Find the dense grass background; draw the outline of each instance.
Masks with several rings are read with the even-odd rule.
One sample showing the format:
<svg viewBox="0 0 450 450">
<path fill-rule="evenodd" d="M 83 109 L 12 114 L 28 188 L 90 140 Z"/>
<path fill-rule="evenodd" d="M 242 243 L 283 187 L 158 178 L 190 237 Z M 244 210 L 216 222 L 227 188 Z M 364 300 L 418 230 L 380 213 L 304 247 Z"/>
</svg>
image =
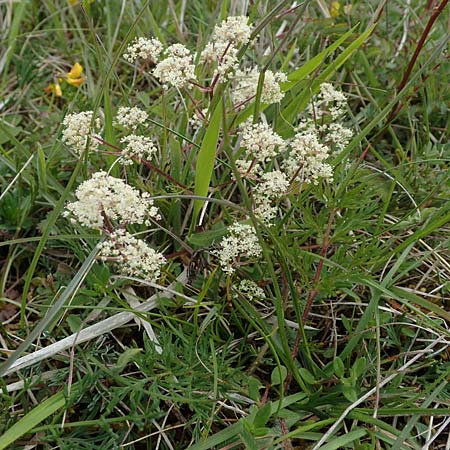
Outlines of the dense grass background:
<svg viewBox="0 0 450 450">
<path fill-rule="evenodd" d="M 164 43 L 182 42 L 193 50 L 201 47 L 220 18 L 247 13 L 256 25 L 269 18 L 252 57 L 263 66 L 284 37 L 283 46 L 270 63 L 273 68 L 294 72 L 354 27 L 353 33 L 306 78 L 289 92 L 281 105 L 268 108 L 266 114 L 286 138 L 290 131 L 281 118 L 300 112 L 302 95 L 324 73 L 348 95 L 355 138 L 347 149 L 350 169 L 336 161 L 336 183 L 290 195 L 289 219 L 266 231 L 266 261 L 246 274 L 265 288 L 267 300 L 252 303 L 241 297 L 220 272 L 209 251 L 233 212 L 221 200 L 230 200 L 246 208 L 234 185 L 212 191 L 218 202 L 211 205 L 203 229 L 189 228 L 190 198 L 160 198 L 157 203 L 166 220 L 162 224 L 197 252 L 191 256 L 162 228 L 149 235 L 152 243 L 171 258 L 159 284 L 170 287 L 152 310 L 112 330 L 106 329 L 77 346 L 69 346 L 19 370 L 3 368 L 0 448 L 172 449 L 243 448 L 399 449 L 450 448 L 449 331 L 450 318 L 449 199 L 449 63 L 444 51 L 448 43 L 448 6 L 437 18 L 400 95 L 398 89 L 424 29 L 439 2 L 403 1 L 353 1 L 335 17 L 329 17 L 329 2 L 307 2 L 283 15 L 292 5 L 277 2 L 195 1 L 144 2 L 136 0 L 73 4 L 43 0 L 0 3 L 0 275 L 1 359 L 16 358 L 49 346 L 84 328 L 130 309 L 128 301 L 146 301 L 156 288 L 115 278 L 109 268 L 95 260 L 92 250 L 99 239 L 59 217 L 76 186 L 93 171 L 110 167 L 111 157 L 100 154 L 79 162 L 59 141 L 64 113 L 92 109 L 104 112 L 106 140 L 118 144 L 111 120 L 118 106 L 140 104 L 154 122 L 148 133 L 159 140 L 158 168 L 177 181 L 178 185 L 149 168 L 133 166 L 128 176 L 134 185 L 157 196 L 188 194 L 195 184 L 194 159 L 203 134 L 192 136 L 186 123 L 193 110 L 193 103 L 182 104 L 173 89 L 163 96 L 155 80 L 121 60 L 122 51 L 134 36 L 156 36 Z M 79 88 L 61 82 L 61 98 L 44 92 L 48 84 L 69 71 L 76 61 L 83 66 L 87 79 Z M 374 32 L 342 62 L 339 58 L 375 22 Z M 231 173 L 224 153 L 224 170 L 213 175 L 212 186 L 220 186 Z M 313 303 L 304 328 L 300 321 L 309 298 Z M 149 338 L 148 319 L 163 353 Z M 182 275 L 184 266 L 192 269 L 188 279 Z M 49 308 L 57 314 L 42 322 Z M 279 37 L 283 20 L 288 26 Z"/>
</svg>

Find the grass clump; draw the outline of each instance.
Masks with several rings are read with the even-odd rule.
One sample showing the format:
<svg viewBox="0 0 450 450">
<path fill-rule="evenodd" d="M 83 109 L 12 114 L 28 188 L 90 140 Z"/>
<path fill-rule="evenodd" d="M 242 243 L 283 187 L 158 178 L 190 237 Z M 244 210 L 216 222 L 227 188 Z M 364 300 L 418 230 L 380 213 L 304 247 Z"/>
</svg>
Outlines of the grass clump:
<svg viewBox="0 0 450 450">
<path fill-rule="evenodd" d="M 3 11 L 0 122 L 0 215 L 2 384 L 0 448 L 165 448 L 169 449 L 248 448 L 374 449 L 447 448 L 449 444 L 448 279 L 448 116 L 443 96 L 447 95 L 445 1 L 432 8 L 415 1 L 372 10 L 365 4 L 262 2 L 244 7 L 236 2 L 46 2 L 0 4 Z"/>
</svg>

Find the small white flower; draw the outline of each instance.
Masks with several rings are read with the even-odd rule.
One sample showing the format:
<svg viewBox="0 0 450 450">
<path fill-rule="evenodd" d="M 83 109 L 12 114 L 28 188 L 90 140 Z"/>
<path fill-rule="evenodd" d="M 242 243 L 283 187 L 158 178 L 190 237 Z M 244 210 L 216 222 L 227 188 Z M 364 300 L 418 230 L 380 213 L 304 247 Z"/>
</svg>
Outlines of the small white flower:
<svg viewBox="0 0 450 450">
<path fill-rule="evenodd" d="M 254 160 L 249 161 L 240 159 L 235 161 L 235 165 L 241 177 L 246 177 L 252 179 L 257 179 L 259 176 L 262 169 L 260 165 Z M 233 178 L 234 180 L 234 175 Z"/>
<path fill-rule="evenodd" d="M 123 56 L 128 62 L 133 63 L 137 61 L 138 59 L 147 60 L 153 63 L 157 63 L 159 55 L 162 51 L 163 47 L 160 41 L 156 38 L 150 39 L 139 37 L 134 40 L 127 48 Z"/>
<path fill-rule="evenodd" d="M 120 141 L 123 145 L 125 142 L 127 145 L 123 149 L 121 153 L 122 156 L 121 161 L 123 165 L 130 165 L 133 163 L 133 159 L 139 160 L 144 159 L 148 160 L 158 151 L 152 140 L 148 137 L 131 134 L 122 138 Z"/>
<path fill-rule="evenodd" d="M 332 123 L 328 124 L 324 124 L 320 129 L 321 133 L 324 135 L 324 139 L 334 146 L 334 151 L 338 152 L 342 151 L 349 143 L 353 135 L 352 130 L 343 126 L 342 124 L 338 123 Z"/>
<path fill-rule="evenodd" d="M 166 53 L 167 57 L 165 59 L 158 63 L 153 72 L 153 74 L 166 88 L 169 85 L 179 88 L 183 87 L 191 80 L 195 80 L 195 68 L 192 56 L 189 50 L 181 44 L 175 44 L 167 48 Z"/>
<path fill-rule="evenodd" d="M 206 45 L 200 56 L 200 62 L 209 64 L 218 63 L 213 74 L 213 78 L 218 76 L 220 81 L 225 81 L 229 79 L 233 72 L 237 70 L 239 65 L 239 61 L 237 57 L 238 52 L 238 48 L 225 42 L 213 42 Z"/>
<path fill-rule="evenodd" d="M 256 187 L 254 192 L 255 206 L 254 214 L 270 226 L 270 222 L 275 218 L 278 211 L 277 207 L 272 205 L 272 203 L 286 193 L 289 188 L 289 181 L 285 173 L 278 170 L 265 173 L 261 176 L 261 182 Z"/>
<path fill-rule="evenodd" d="M 218 258 L 223 271 L 230 275 L 234 273 L 236 266 L 241 258 L 259 258 L 262 254 L 262 250 L 259 244 L 255 229 L 249 225 L 236 223 L 229 227 L 229 236 L 222 239 L 220 243 L 220 249 L 212 252 Z"/>
<path fill-rule="evenodd" d="M 327 181 L 331 181 L 333 176 L 333 171 L 331 166 L 326 161 L 329 155 L 327 147 L 320 142 L 316 132 L 312 128 L 306 131 L 296 134 L 290 145 L 291 151 L 288 158 L 285 160 L 284 167 L 291 177 L 295 175 L 300 175 L 303 182 L 307 183 L 318 184 L 319 179 L 323 179 Z"/>
<path fill-rule="evenodd" d="M 136 277 L 151 281 L 156 281 L 160 276 L 161 267 L 166 261 L 163 255 L 157 252 L 142 240 L 136 238 L 124 230 L 120 229 L 109 235 L 108 239 L 99 244 L 98 247 L 100 249 L 99 256 L 101 260 L 114 262 L 122 275 Z"/>
<path fill-rule="evenodd" d="M 327 115 L 331 116 L 331 119 L 337 119 L 345 113 L 347 102 L 346 96 L 342 92 L 337 90 L 329 83 L 321 84 L 319 93 L 307 108 L 307 112 L 312 116 L 316 117 L 316 121 L 322 121 L 322 117 Z"/>
<path fill-rule="evenodd" d="M 240 143 L 240 147 L 245 149 L 259 162 L 263 163 L 278 155 L 278 153 L 284 149 L 285 143 L 281 137 L 270 128 L 268 124 L 262 122 L 254 124 L 252 122 L 252 118 L 249 119 L 241 125 L 241 135 L 242 139 Z"/>
<path fill-rule="evenodd" d="M 289 187 L 289 181 L 285 173 L 278 170 L 273 171 L 264 173 L 260 178 L 260 182 L 257 186 L 255 191 L 257 196 L 260 197 L 264 196 L 268 198 L 273 199 L 277 198 L 286 193 Z"/>
<path fill-rule="evenodd" d="M 76 154 L 80 155 L 85 149 L 89 140 L 89 150 L 95 150 L 98 146 L 98 141 L 93 138 L 93 131 L 100 128 L 100 120 L 96 119 L 94 122 L 94 129 L 91 128 L 91 124 L 93 116 L 93 111 L 86 111 L 84 112 L 67 114 L 62 123 L 65 128 L 62 134 L 62 141 L 72 149 Z"/>
<path fill-rule="evenodd" d="M 236 71 L 234 78 L 236 84 L 233 90 L 232 95 L 234 103 L 240 104 L 249 100 L 256 96 L 257 92 L 258 82 L 260 74 L 258 70 L 255 68 Z M 281 72 L 274 73 L 268 69 L 265 74 L 261 95 L 261 102 L 267 104 L 277 103 L 281 101 L 285 94 L 281 90 L 279 83 L 287 81 L 287 78 L 285 74 Z"/>
<path fill-rule="evenodd" d="M 261 299 L 265 299 L 266 297 L 264 290 L 260 287 L 252 280 L 245 279 L 240 282 L 238 286 L 238 290 L 250 301 L 256 299 L 260 300 Z M 240 296 L 236 296 L 237 298 Z"/>
<path fill-rule="evenodd" d="M 231 43 L 236 46 L 238 46 L 249 42 L 252 30 L 252 26 L 248 24 L 248 17 L 244 16 L 231 16 L 222 21 L 220 25 L 216 25 L 213 31 L 212 38 L 214 42 Z"/>
<path fill-rule="evenodd" d="M 141 194 L 139 191 L 128 185 L 121 179 L 115 178 L 102 171 L 93 174 L 91 178 L 80 185 L 76 190 L 75 195 L 78 200 L 67 205 L 64 217 L 72 214 L 81 225 L 91 228 L 102 229 L 109 224 L 105 220 L 122 224 L 139 224 L 148 223 L 148 218 L 152 218 L 156 220 L 160 218 L 157 208 L 153 206 L 153 203 L 148 193 Z"/>
<path fill-rule="evenodd" d="M 146 121 L 148 118 L 148 113 L 141 109 L 137 107 L 120 107 L 117 112 L 115 120 L 115 124 L 123 127 L 129 129 L 134 130 L 140 125 L 145 125 Z"/>
</svg>

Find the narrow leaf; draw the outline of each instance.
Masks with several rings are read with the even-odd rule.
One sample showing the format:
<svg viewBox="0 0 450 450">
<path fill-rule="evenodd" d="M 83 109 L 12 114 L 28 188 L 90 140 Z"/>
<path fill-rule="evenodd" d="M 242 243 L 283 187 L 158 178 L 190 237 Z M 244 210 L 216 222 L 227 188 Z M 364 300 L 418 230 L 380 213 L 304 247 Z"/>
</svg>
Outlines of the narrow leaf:
<svg viewBox="0 0 450 450">
<path fill-rule="evenodd" d="M 41 403 L 17 422 L 0 437 L 0 450 L 4 449 L 11 444 L 34 428 L 38 424 L 44 420 L 59 409 L 64 406 L 65 400 L 63 390 Z"/>
<path fill-rule="evenodd" d="M 219 134 L 220 126 L 222 118 L 222 101 L 219 101 L 212 115 L 210 122 L 203 139 L 198 155 L 196 164 L 195 185 L 195 195 L 206 197 L 207 196 L 209 187 L 213 172 Z M 204 202 L 203 200 L 196 200 L 194 207 L 194 218 L 196 218 Z"/>
</svg>

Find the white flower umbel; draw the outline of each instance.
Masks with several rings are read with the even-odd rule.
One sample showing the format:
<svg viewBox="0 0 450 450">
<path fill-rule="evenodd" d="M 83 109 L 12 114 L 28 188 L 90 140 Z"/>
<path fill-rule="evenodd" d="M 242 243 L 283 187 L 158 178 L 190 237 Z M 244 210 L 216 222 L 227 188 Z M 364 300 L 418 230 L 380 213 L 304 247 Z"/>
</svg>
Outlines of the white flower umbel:
<svg viewBox="0 0 450 450">
<path fill-rule="evenodd" d="M 266 162 L 270 159 L 278 155 L 278 153 L 284 149 L 285 143 L 281 137 L 270 128 L 268 124 L 262 122 L 254 124 L 252 122 L 252 117 L 241 126 L 241 138 L 240 147 L 247 150 L 253 158 L 262 163 Z"/>
<path fill-rule="evenodd" d="M 142 159 L 149 160 L 157 151 L 157 149 L 153 142 L 150 138 L 143 136 L 131 134 L 122 138 L 120 142 L 127 145 L 122 149 L 121 156 L 122 154 L 121 163 L 124 165 L 130 165 L 133 163 L 133 159 L 137 159 L 139 161 Z"/>
<path fill-rule="evenodd" d="M 342 151 L 349 143 L 353 135 L 352 130 L 343 126 L 342 124 L 336 122 L 334 123 L 326 124 L 320 127 L 321 132 L 324 136 L 324 140 L 332 146 L 334 151 L 338 153 Z"/>
<path fill-rule="evenodd" d="M 150 198 L 150 194 L 146 193 L 141 194 L 139 191 L 128 185 L 121 179 L 115 178 L 102 171 L 93 174 L 92 178 L 82 183 L 76 190 L 75 195 L 78 200 L 67 205 L 64 216 L 73 215 L 74 217 L 73 221 L 77 221 L 82 225 L 90 228 L 101 229 L 107 228 L 110 224 L 108 222 L 120 223 L 121 225 L 132 224 L 149 224 L 148 218 L 152 218 L 156 220 L 160 218 L 157 209 Z"/>
<path fill-rule="evenodd" d="M 139 125 L 145 125 L 146 121 L 148 118 L 148 113 L 145 111 L 137 107 L 120 107 L 117 112 L 115 119 L 115 124 L 123 127 L 127 129 L 135 130 Z"/>
<path fill-rule="evenodd" d="M 221 82 L 227 80 L 232 73 L 237 70 L 239 63 L 237 56 L 239 47 L 243 44 L 247 44 L 250 39 L 252 28 L 248 23 L 248 18 L 245 16 L 232 16 L 222 21 L 220 25 L 216 25 L 212 34 L 211 42 L 207 43 L 200 56 L 200 62 L 211 64 L 216 63 L 216 67 L 212 78 L 218 77 Z"/>
<path fill-rule="evenodd" d="M 167 48 L 166 52 L 166 58 L 157 64 L 152 74 L 167 88 L 170 85 L 178 88 L 182 88 L 191 80 L 195 80 L 195 67 L 193 63 L 193 59 L 190 51 L 186 47 L 181 44 L 175 44 Z"/>
<path fill-rule="evenodd" d="M 244 16 L 231 16 L 222 21 L 220 25 L 216 25 L 213 31 L 212 38 L 214 42 L 230 43 L 235 46 L 238 46 L 249 42 L 252 31 L 252 26 L 248 24 L 248 17 Z"/>
<path fill-rule="evenodd" d="M 233 102 L 236 104 L 241 104 L 255 97 L 257 93 L 258 82 L 260 74 L 256 67 L 250 69 L 240 70 L 236 71 L 234 78 L 236 83 L 232 93 Z M 261 103 L 270 104 L 280 102 L 284 96 L 284 94 L 281 90 L 279 83 L 287 81 L 287 78 L 285 74 L 281 72 L 274 73 L 268 69 L 265 74 L 261 95 Z"/>
<path fill-rule="evenodd" d="M 151 281 L 156 281 L 160 276 L 161 267 L 166 261 L 163 255 L 152 248 L 142 240 L 136 238 L 124 230 L 120 229 L 109 235 L 108 239 L 99 244 L 98 247 L 100 249 L 99 256 L 101 260 L 115 263 L 120 273 L 126 276 L 136 277 Z"/>
<path fill-rule="evenodd" d="M 227 42 L 211 42 L 206 45 L 200 56 L 200 62 L 210 64 L 216 63 L 216 67 L 212 77 L 218 76 L 221 82 L 229 79 L 232 73 L 236 71 L 239 65 L 239 62 L 237 56 L 238 52 L 238 48 Z"/>
<path fill-rule="evenodd" d="M 316 97 L 307 108 L 308 113 L 315 116 L 316 120 L 322 122 L 322 117 L 327 115 L 331 116 L 331 119 L 337 119 L 345 113 L 347 102 L 346 96 L 342 92 L 337 90 L 329 83 L 323 83 L 320 87 L 320 91 Z"/>
<path fill-rule="evenodd" d="M 245 178 L 255 179 L 259 178 L 262 167 L 256 161 L 252 160 L 247 161 L 247 160 L 238 159 L 235 163 L 237 169 L 241 177 L 247 177 Z M 235 179 L 234 175 L 231 176 Z"/>
<path fill-rule="evenodd" d="M 236 267 L 239 263 L 241 258 L 249 259 L 254 258 L 259 258 L 262 254 L 262 250 L 259 244 L 255 230 L 251 225 L 236 223 L 229 227 L 229 236 L 222 239 L 220 243 L 220 249 L 213 251 L 213 254 L 218 257 L 222 270 L 226 273 L 230 275 L 234 273 Z"/>
<path fill-rule="evenodd" d="M 91 124 L 93 115 L 93 111 L 86 111 L 84 112 L 67 114 L 62 123 L 65 128 L 62 134 L 62 141 L 73 150 L 76 154 L 80 155 L 85 149 L 89 140 L 89 150 L 95 150 L 98 146 L 98 141 L 91 136 L 95 130 L 100 128 L 100 120 L 96 119 L 94 122 L 94 129 L 91 128 Z"/>
<path fill-rule="evenodd" d="M 319 179 L 323 179 L 327 181 L 331 181 L 333 176 L 333 171 L 331 166 L 326 161 L 329 155 L 327 147 L 320 143 L 317 135 L 312 129 L 296 134 L 291 144 L 291 151 L 288 158 L 285 161 L 284 167 L 291 177 L 299 175 L 302 181 L 306 183 L 318 184 Z"/>
<path fill-rule="evenodd" d="M 264 290 L 260 287 L 252 280 L 244 279 L 238 284 L 238 289 L 243 296 L 247 298 L 247 300 L 251 301 L 255 299 L 265 299 L 266 297 Z M 236 296 L 237 298 L 240 296 Z"/>
<path fill-rule="evenodd" d="M 131 63 L 135 63 L 139 59 L 148 61 L 155 64 L 158 60 L 159 56 L 163 49 L 161 42 L 157 38 L 150 39 L 139 37 L 134 40 L 127 48 L 123 56 L 127 61 Z"/>
<path fill-rule="evenodd" d="M 285 173 L 278 170 L 265 173 L 261 176 L 261 182 L 256 187 L 254 191 L 255 207 L 254 214 L 268 225 L 275 217 L 278 211 L 277 207 L 272 205 L 272 202 L 278 199 L 288 191 L 289 187 L 289 181 Z"/>
</svg>

